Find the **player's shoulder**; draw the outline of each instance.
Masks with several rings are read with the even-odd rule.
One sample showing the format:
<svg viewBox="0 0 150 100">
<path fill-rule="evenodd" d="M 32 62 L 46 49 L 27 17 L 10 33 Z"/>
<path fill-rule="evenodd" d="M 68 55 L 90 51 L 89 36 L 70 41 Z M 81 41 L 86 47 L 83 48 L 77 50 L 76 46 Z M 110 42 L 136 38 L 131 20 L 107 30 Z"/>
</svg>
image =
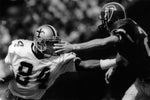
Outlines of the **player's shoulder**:
<svg viewBox="0 0 150 100">
<path fill-rule="evenodd" d="M 27 45 L 32 43 L 32 41 L 31 40 L 19 39 L 15 39 L 17 40 L 13 40 L 11 44 L 12 45 L 16 47 L 18 46 L 22 46 Z"/>
<path fill-rule="evenodd" d="M 129 18 L 121 20 L 117 22 L 116 21 L 116 25 L 114 29 L 112 30 L 116 32 L 121 32 L 126 33 L 124 32 L 128 31 L 137 25 L 137 24 L 133 19 Z"/>
<path fill-rule="evenodd" d="M 15 39 L 17 40 L 13 40 L 10 45 L 9 48 L 9 52 L 13 52 L 13 51 L 27 49 L 30 45 L 31 47 L 31 45 L 33 42 L 29 40 L 21 39 Z"/>
<path fill-rule="evenodd" d="M 123 19 L 118 21 L 114 23 L 114 29 L 117 28 L 122 28 L 127 29 L 131 27 L 138 25 L 137 24 L 133 19 L 129 18 L 125 19 Z"/>
<path fill-rule="evenodd" d="M 129 22 L 127 22 L 131 19 L 121 19 L 123 20 L 119 20 L 115 22 L 113 26 L 111 31 L 113 34 L 122 33 L 126 33 L 126 28 L 129 26 L 126 24 L 129 24 Z"/>
</svg>

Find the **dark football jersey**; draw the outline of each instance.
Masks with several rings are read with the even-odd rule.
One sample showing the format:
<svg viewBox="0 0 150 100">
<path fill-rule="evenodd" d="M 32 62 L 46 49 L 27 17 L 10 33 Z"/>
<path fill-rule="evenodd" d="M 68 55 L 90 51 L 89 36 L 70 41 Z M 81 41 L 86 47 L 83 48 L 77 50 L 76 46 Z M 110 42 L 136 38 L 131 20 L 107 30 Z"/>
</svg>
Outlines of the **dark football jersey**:
<svg viewBox="0 0 150 100">
<path fill-rule="evenodd" d="M 136 22 L 131 19 L 126 19 L 128 20 L 123 20 L 115 24 L 116 27 L 117 28 L 113 29 L 111 33 L 117 35 L 120 39 L 120 40 L 116 46 L 120 54 L 125 57 L 125 58 L 129 60 L 130 63 L 133 67 L 136 72 L 139 72 L 137 73 L 141 78 L 141 76 L 145 76 L 150 75 L 149 71 L 150 71 L 149 65 L 150 61 L 149 62 L 149 57 L 148 53 L 149 53 L 148 39 L 148 35 Z"/>
</svg>

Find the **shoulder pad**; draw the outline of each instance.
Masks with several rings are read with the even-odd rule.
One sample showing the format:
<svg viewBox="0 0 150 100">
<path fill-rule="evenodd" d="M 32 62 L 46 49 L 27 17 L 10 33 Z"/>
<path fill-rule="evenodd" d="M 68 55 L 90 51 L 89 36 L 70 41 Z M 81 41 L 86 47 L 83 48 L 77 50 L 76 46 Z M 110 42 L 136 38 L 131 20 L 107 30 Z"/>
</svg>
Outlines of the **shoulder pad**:
<svg viewBox="0 0 150 100">
<path fill-rule="evenodd" d="M 24 46 L 24 40 L 20 39 L 16 40 L 13 40 L 11 44 L 11 45 L 15 47 Z"/>
<path fill-rule="evenodd" d="M 21 48 L 19 47 L 24 47 L 26 44 L 26 46 L 32 43 L 30 42 L 32 41 L 21 39 L 16 39 L 18 40 L 13 40 L 10 46 L 9 47 L 9 52 L 11 52 L 16 51 L 14 50 Z"/>
</svg>

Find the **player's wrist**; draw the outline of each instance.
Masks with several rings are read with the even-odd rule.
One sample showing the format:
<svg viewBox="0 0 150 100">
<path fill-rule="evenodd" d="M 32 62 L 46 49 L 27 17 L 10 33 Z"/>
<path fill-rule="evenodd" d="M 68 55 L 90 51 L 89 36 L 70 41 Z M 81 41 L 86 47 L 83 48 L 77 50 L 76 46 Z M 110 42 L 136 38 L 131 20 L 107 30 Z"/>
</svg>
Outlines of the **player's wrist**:
<svg viewBox="0 0 150 100">
<path fill-rule="evenodd" d="M 75 51 L 80 50 L 80 46 L 76 44 L 73 44 L 72 47 L 72 51 Z"/>
<path fill-rule="evenodd" d="M 104 70 L 105 69 L 107 69 L 111 67 L 111 66 L 115 66 L 117 63 L 116 59 L 115 58 L 113 59 L 106 59 L 104 60 L 100 59 L 100 68 Z"/>
</svg>

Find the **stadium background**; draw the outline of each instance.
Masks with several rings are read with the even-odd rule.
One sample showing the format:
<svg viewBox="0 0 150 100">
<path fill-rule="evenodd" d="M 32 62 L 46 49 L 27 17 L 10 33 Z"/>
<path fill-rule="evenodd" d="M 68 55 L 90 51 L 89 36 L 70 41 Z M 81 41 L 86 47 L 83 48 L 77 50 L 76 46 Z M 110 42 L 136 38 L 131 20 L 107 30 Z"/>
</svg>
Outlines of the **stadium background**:
<svg viewBox="0 0 150 100">
<path fill-rule="evenodd" d="M 150 32 L 150 16 L 149 12 L 150 6 L 150 0 L 0 0 L 0 59 L 4 59 L 4 56 L 5 58 L 7 52 L 8 46 L 12 40 L 20 38 L 23 39 L 32 39 L 33 31 L 35 29 L 40 25 L 43 24 L 50 24 L 54 26 L 57 30 L 61 37 L 63 39 L 72 43 L 77 43 L 81 42 L 88 41 L 92 35 L 91 33 L 95 30 L 100 23 L 98 19 L 98 15 L 101 9 L 101 5 L 106 2 L 111 1 L 115 1 L 123 4 L 126 8 L 127 13 L 128 17 L 133 18 L 136 22 L 140 24 L 143 29 L 149 34 Z M 47 93 L 47 97 L 48 96 L 54 97 L 57 100 L 57 96 L 64 98 L 68 96 L 74 100 L 74 98 L 78 98 L 78 96 L 82 97 L 82 92 L 83 92 L 83 96 L 90 95 L 87 91 L 91 92 L 96 91 L 97 85 L 98 87 L 99 82 L 97 81 L 99 77 L 98 77 L 94 75 L 85 76 L 83 75 L 79 78 L 77 74 L 72 74 L 70 77 L 60 78 L 58 83 L 56 83 L 54 87 Z M 110 97 L 110 95 L 107 90 L 103 99 L 104 100 L 115 100 Z M 98 92 L 94 92 L 92 97 L 99 95 L 99 93 Z M 78 88 L 76 88 L 76 80 L 78 85 L 82 90 L 78 90 Z M 57 92 L 54 92 L 53 88 L 55 90 L 57 86 Z M 73 93 L 81 91 L 77 95 Z M 65 90 L 66 93 L 61 94 Z M 87 94 L 84 94 L 85 90 Z M 97 98 L 96 98 L 92 100 L 97 100 Z M 85 79 L 90 79 L 86 81 L 85 80 Z M 73 90 L 74 92 L 69 92 Z M 96 83 L 95 87 L 94 83 Z"/>
</svg>

